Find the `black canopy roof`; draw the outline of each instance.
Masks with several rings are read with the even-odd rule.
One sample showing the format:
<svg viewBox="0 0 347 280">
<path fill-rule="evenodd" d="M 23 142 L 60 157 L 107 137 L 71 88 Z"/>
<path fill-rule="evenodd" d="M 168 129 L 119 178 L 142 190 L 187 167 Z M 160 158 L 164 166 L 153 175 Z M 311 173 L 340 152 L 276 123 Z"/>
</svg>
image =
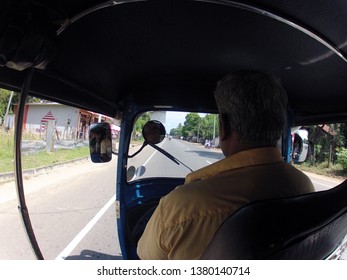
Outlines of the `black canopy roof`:
<svg viewBox="0 0 347 280">
<path fill-rule="evenodd" d="M 297 0 L 287 1 L 265 0 L 256 1 L 196 0 L 101 1 L 97 0 L 35 0 L 29 1 L 0 0 L 0 86 L 17 90 L 21 87 L 26 68 L 32 65 L 37 68 L 31 87 L 31 93 L 37 96 L 88 109 L 112 116 L 123 110 L 124 102 L 129 101 L 144 105 L 172 106 L 177 109 L 211 111 L 216 111 L 213 93 L 217 80 L 229 72 L 242 69 L 261 70 L 279 77 L 287 90 L 291 107 L 297 124 L 347 120 L 347 0 Z"/>
</svg>

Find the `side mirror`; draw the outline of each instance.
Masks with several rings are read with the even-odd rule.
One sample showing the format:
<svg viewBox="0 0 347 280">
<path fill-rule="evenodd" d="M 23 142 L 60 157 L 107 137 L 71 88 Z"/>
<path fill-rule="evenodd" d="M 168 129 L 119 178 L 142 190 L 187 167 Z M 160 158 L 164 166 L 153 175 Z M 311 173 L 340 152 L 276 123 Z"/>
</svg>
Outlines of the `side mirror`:
<svg viewBox="0 0 347 280">
<path fill-rule="evenodd" d="M 144 125 L 142 130 L 142 134 L 145 140 L 141 148 L 136 152 L 132 155 L 128 155 L 128 158 L 132 158 L 138 154 L 143 150 L 145 146 L 149 145 L 156 149 L 160 149 L 159 147 L 155 145 L 163 141 L 164 137 L 165 139 L 166 131 L 164 126 L 160 121 L 152 120 L 150 121 L 149 121 Z"/>
<path fill-rule="evenodd" d="M 112 157 L 112 143 L 111 128 L 109 123 L 103 122 L 105 123 L 95 123 L 90 125 L 89 140 L 90 154 L 92 162 L 97 163 L 107 162 L 111 161 Z"/>
<path fill-rule="evenodd" d="M 154 120 L 150 120 L 152 121 L 148 121 L 144 126 L 142 130 L 142 134 L 146 142 L 150 144 L 157 144 L 163 141 L 164 137 L 165 139 L 166 131 L 164 126 L 161 122 Z"/>
</svg>

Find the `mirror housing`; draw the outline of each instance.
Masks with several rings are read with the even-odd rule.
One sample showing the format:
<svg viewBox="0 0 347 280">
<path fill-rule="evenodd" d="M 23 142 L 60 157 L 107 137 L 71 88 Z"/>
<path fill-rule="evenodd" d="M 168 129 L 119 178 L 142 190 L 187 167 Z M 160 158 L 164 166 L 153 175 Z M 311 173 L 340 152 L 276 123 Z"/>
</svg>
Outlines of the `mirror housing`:
<svg viewBox="0 0 347 280">
<path fill-rule="evenodd" d="M 111 128 L 110 123 L 104 122 L 102 123 L 97 123 L 91 124 L 89 134 L 89 141 L 90 155 L 92 162 L 97 163 L 109 162 L 112 158 L 112 141 Z"/>
<path fill-rule="evenodd" d="M 159 149 L 159 147 L 155 145 L 163 141 L 164 137 L 165 139 L 166 131 L 164 126 L 160 121 L 154 120 L 150 120 L 143 126 L 142 133 L 143 136 L 145 141 L 144 142 L 140 149 L 132 155 L 128 155 L 128 158 L 132 158 L 136 156 L 138 154 L 148 145 L 149 145 L 156 149 Z"/>
<path fill-rule="evenodd" d="M 148 121 L 144 126 L 142 130 L 142 134 L 145 140 L 148 144 L 157 144 L 163 141 L 164 137 L 165 139 L 166 131 L 164 126 L 160 121 L 152 120 L 150 121 Z"/>
</svg>

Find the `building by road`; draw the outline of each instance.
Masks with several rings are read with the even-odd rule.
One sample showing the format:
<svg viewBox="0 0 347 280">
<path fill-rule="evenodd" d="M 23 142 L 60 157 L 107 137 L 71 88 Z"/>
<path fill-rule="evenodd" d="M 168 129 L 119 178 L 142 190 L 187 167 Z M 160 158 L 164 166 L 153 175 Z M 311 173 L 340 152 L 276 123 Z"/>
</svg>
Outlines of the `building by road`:
<svg viewBox="0 0 347 280">
<path fill-rule="evenodd" d="M 90 124 L 100 121 L 105 121 L 113 123 L 113 119 L 107 117 L 93 112 L 57 103 L 29 103 L 25 106 L 23 127 L 25 132 L 28 132 L 36 135 L 40 138 L 45 138 L 47 125 L 50 120 L 54 121 L 55 125 L 55 134 L 57 139 L 62 140 L 84 140 L 88 139 L 88 132 Z M 15 112 L 17 111 L 17 107 L 15 104 Z"/>
</svg>

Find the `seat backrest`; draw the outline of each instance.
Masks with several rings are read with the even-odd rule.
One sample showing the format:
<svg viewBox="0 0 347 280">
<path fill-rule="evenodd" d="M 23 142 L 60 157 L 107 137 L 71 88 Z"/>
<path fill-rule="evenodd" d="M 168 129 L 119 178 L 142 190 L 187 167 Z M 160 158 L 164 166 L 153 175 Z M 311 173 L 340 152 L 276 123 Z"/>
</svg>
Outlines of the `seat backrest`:
<svg viewBox="0 0 347 280">
<path fill-rule="evenodd" d="M 217 231 L 204 253 L 201 259 L 325 259 L 335 250 L 347 234 L 347 180 L 330 190 L 306 194 L 294 197 L 265 200 L 251 203 L 241 208 L 224 222 Z"/>
</svg>

